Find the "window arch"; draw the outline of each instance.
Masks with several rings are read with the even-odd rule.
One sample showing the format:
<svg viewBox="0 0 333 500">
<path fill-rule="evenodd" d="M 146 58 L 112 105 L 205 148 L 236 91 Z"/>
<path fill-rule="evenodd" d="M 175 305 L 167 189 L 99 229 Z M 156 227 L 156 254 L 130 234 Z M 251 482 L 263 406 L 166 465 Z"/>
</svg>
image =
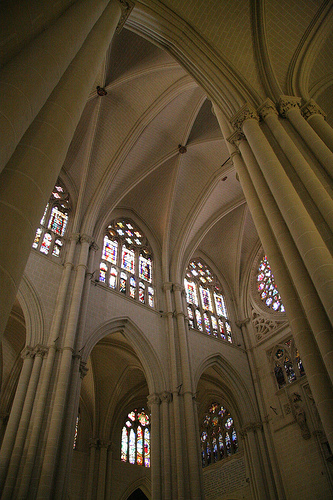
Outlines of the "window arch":
<svg viewBox="0 0 333 500">
<path fill-rule="evenodd" d="M 135 409 L 128 414 L 125 420 L 125 422 L 122 428 L 121 439 L 121 460 L 133 464 L 150 467 L 150 416 L 143 407 L 140 409 Z"/>
<path fill-rule="evenodd" d="M 234 421 L 229 411 L 219 403 L 215 401 L 208 407 L 201 424 L 201 443 L 202 465 L 204 467 L 231 456 L 238 451 L 238 439 L 234 424 Z"/>
<path fill-rule="evenodd" d="M 281 299 L 281 297 L 276 286 L 273 274 L 266 255 L 261 259 L 259 266 L 257 276 L 257 289 L 260 297 L 266 306 L 278 312 L 285 312 L 285 309 Z"/>
<path fill-rule="evenodd" d="M 290 339 L 285 342 L 274 347 L 271 354 L 274 376 L 279 389 L 296 380 L 305 375 L 305 371 L 297 348 L 293 339 Z"/>
<path fill-rule="evenodd" d="M 129 219 L 115 219 L 107 228 L 105 232 L 103 242 L 102 259 L 100 263 L 99 277 L 99 281 L 112 289 L 119 291 L 125 295 L 134 299 L 153 308 L 155 307 L 155 292 L 153 284 L 153 262 L 152 251 L 147 239 L 139 228 Z"/>
<path fill-rule="evenodd" d="M 186 295 L 189 326 L 205 332 L 218 338 L 232 342 L 232 332 L 224 297 L 222 293 L 222 287 L 214 274 L 206 264 L 200 259 L 196 259 L 191 261 L 187 269 L 184 281 Z"/>
<path fill-rule="evenodd" d="M 70 209 L 70 201 L 68 192 L 59 178 L 53 189 L 48 203 L 45 208 L 43 216 L 40 222 L 40 225 L 36 232 L 32 248 L 46 255 L 56 257 L 60 257 L 64 243 L 64 237 L 67 226 Z"/>
</svg>

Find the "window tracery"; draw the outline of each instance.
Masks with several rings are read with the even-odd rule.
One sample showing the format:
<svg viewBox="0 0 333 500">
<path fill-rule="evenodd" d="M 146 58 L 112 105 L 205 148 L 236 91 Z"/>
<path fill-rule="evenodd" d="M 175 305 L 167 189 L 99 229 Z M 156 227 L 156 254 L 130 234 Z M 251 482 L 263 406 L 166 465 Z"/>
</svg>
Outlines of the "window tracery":
<svg viewBox="0 0 333 500">
<path fill-rule="evenodd" d="M 238 451 L 238 439 L 234 424 L 234 421 L 229 411 L 219 403 L 215 401 L 208 408 L 201 424 L 201 443 L 202 465 L 204 467 L 231 456 Z"/>
<path fill-rule="evenodd" d="M 103 242 L 102 259 L 100 264 L 99 281 L 112 289 L 117 290 L 125 295 L 134 299 L 153 308 L 155 307 L 155 293 L 153 285 L 153 262 L 152 251 L 148 241 L 139 228 L 129 219 L 115 219 L 107 228 L 105 233 Z"/>
<path fill-rule="evenodd" d="M 128 414 L 125 420 L 125 422 L 122 428 L 121 441 L 121 461 L 139 465 L 146 467 L 150 467 L 150 415 L 146 412 L 144 408 L 139 409 L 135 409 Z"/>
<path fill-rule="evenodd" d="M 260 297 L 266 306 L 278 312 L 285 312 L 285 309 L 281 299 L 281 297 L 275 283 L 274 277 L 266 255 L 261 259 L 259 266 L 257 276 L 257 289 Z"/>
<path fill-rule="evenodd" d="M 43 216 L 40 222 L 40 226 L 36 232 L 32 248 L 46 255 L 56 257 L 60 257 L 64 243 L 64 237 L 68 221 L 70 209 L 70 202 L 68 192 L 59 178 L 53 189 L 48 203 L 45 208 Z"/>
<path fill-rule="evenodd" d="M 292 338 L 281 344 L 279 344 L 273 349 L 271 354 L 275 379 L 279 389 L 296 380 L 305 375 L 305 371 L 297 348 Z"/>
<path fill-rule="evenodd" d="M 215 275 L 201 259 L 196 259 L 191 261 L 187 269 L 184 282 L 186 294 L 189 326 L 196 329 L 218 338 L 232 342 L 232 332 L 224 297 L 222 293 L 222 288 Z"/>
</svg>

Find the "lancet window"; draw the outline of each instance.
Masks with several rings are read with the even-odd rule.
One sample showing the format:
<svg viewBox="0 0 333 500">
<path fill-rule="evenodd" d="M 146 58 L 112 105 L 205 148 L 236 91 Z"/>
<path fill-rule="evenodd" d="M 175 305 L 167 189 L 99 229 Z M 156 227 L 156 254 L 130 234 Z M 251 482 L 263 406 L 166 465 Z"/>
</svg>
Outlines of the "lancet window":
<svg viewBox="0 0 333 500">
<path fill-rule="evenodd" d="M 285 342 L 275 346 L 271 354 L 272 361 L 275 379 L 279 389 L 296 380 L 305 375 L 305 371 L 297 348 L 292 338 Z"/>
<path fill-rule="evenodd" d="M 276 286 L 273 274 L 266 255 L 264 256 L 260 262 L 257 275 L 257 288 L 260 298 L 264 302 L 266 306 L 278 312 L 284 312 L 285 310 L 278 290 Z"/>
<path fill-rule="evenodd" d="M 116 219 L 107 228 L 104 235 L 102 255 L 102 259 L 100 263 L 99 281 L 112 289 L 116 290 L 127 296 L 153 308 L 155 307 L 155 292 L 153 284 L 153 260 L 151 248 L 147 239 L 139 228 L 129 219 Z"/>
<path fill-rule="evenodd" d="M 187 269 L 184 282 L 186 294 L 188 319 L 190 326 L 215 337 L 232 342 L 232 332 L 225 301 L 221 286 L 215 275 L 201 259 L 196 259 L 191 261 Z"/>
<path fill-rule="evenodd" d="M 135 409 L 128 414 L 125 420 L 125 422 L 122 428 L 121 441 L 121 461 L 139 465 L 146 467 L 150 467 L 150 415 L 146 412 L 144 408 L 139 409 Z"/>
<path fill-rule="evenodd" d="M 68 221 L 70 209 L 70 204 L 69 195 L 63 183 L 58 178 L 58 180 L 53 189 L 48 203 L 45 208 L 44 213 L 39 226 L 36 232 L 32 248 L 42 253 L 42 254 L 54 257 L 60 258 L 64 244 L 64 237 Z"/>
<path fill-rule="evenodd" d="M 215 401 L 208 408 L 201 424 L 201 444 L 202 466 L 205 467 L 209 465 L 231 456 L 238 451 L 238 440 L 233 418 L 228 410 L 219 403 Z"/>
</svg>

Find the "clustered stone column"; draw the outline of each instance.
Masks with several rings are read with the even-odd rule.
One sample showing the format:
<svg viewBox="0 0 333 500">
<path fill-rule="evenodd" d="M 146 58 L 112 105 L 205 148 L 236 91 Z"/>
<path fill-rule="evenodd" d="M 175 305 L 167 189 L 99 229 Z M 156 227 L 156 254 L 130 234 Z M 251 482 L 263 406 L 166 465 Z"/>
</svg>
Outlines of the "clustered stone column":
<svg viewBox="0 0 333 500">
<path fill-rule="evenodd" d="M 333 362 L 332 358 L 333 350 L 331 321 L 332 317 L 332 305 L 333 263 L 330 251 L 332 239 L 332 219 L 329 215 L 332 211 L 331 189 L 328 182 L 332 155 L 329 149 L 301 115 L 299 99 L 282 97 L 279 103 L 280 114 L 290 122 L 295 131 L 291 135 L 283 124 L 274 103 L 268 100 L 257 111 L 247 103 L 231 120 L 235 132 L 230 135 L 230 128 L 221 114 L 217 113 L 222 131 L 229 142 L 229 150 L 260 238 L 271 265 L 305 369 L 329 442 L 333 445 L 333 422 L 331 417 L 333 409 L 333 394 L 331 381 Z M 301 194 L 295 188 L 290 178 L 290 166 L 284 166 L 277 157 L 265 135 L 265 128 L 260 126 L 259 113 L 263 118 L 291 165 L 294 171 L 312 199 L 315 210 L 311 212 L 305 204 Z M 320 162 L 321 167 L 312 168 L 308 155 L 304 156 L 302 148 L 296 146 L 293 140 L 296 131 L 304 149 L 309 148 L 315 155 L 314 162 Z M 319 217 L 323 224 L 317 224 Z"/>
</svg>

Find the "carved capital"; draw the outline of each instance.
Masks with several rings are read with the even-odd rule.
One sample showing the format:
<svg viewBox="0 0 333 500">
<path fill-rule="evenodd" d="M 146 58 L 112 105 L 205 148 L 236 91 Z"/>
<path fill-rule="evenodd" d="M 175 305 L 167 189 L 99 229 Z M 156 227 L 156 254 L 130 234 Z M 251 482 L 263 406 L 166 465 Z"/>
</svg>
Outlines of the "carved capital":
<svg viewBox="0 0 333 500">
<path fill-rule="evenodd" d="M 134 6 L 134 2 L 130 0 L 117 0 L 120 4 L 122 12 L 121 16 L 116 29 L 116 33 L 120 33 Z"/>
<path fill-rule="evenodd" d="M 256 433 L 258 430 L 262 431 L 263 429 L 263 423 L 261 422 L 250 422 L 249 424 L 244 426 L 241 430 L 240 432 L 242 437 L 244 437 L 250 432 Z"/>
<path fill-rule="evenodd" d="M 170 282 L 166 282 L 164 283 L 163 284 L 163 291 L 171 291 L 172 289 L 173 284 Z"/>
<path fill-rule="evenodd" d="M 247 324 L 250 320 L 250 318 L 244 318 L 246 319 L 239 320 L 235 322 L 236 326 L 240 328 L 241 328 Z"/>
<path fill-rule="evenodd" d="M 258 112 L 260 116 L 264 119 L 269 115 L 271 115 L 272 114 L 277 116 L 278 114 L 278 112 L 274 103 L 268 98 L 267 98 L 262 105 L 258 108 Z"/>
<path fill-rule="evenodd" d="M 69 238 L 70 241 L 75 241 L 76 243 L 80 241 L 80 234 L 78 233 L 72 233 Z"/>
<path fill-rule="evenodd" d="M 256 110 L 255 109 L 251 104 L 247 103 L 231 118 L 231 123 L 234 129 L 242 132 L 242 128 L 243 124 L 246 120 L 253 119 L 259 121 L 259 117 Z"/>
<path fill-rule="evenodd" d="M 287 117 L 288 112 L 292 109 L 299 109 L 301 104 L 301 98 L 296 97 L 292 96 L 283 96 L 285 95 L 281 96 L 278 105 L 279 111 L 281 116 L 285 118 Z"/>
<path fill-rule="evenodd" d="M 86 234 L 80 234 L 80 242 L 83 243 L 89 243 L 87 244 L 92 245 L 94 243 L 94 239 L 90 236 Z"/>
<path fill-rule="evenodd" d="M 88 371 L 88 369 L 86 365 L 87 363 L 81 360 L 80 363 L 79 367 L 79 371 L 81 379 L 83 379 L 86 375 Z"/>
<path fill-rule="evenodd" d="M 33 353 L 34 355 L 39 357 L 46 358 L 48 353 L 48 347 L 41 345 L 36 345 L 33 351 Z"/>
<path fill-rule="evenodd" d="M 184 286 L 182 284 L 174 283 L 173 286 L 173 291 L 177 291 L 184 292 Z"/>
<path fill-rule="evenodd" d="M 172 393 L 168 392 L 169 391 L 165 391 L 160 394 L 160 398 L 162 403 L 167 403 L 169 404 L 172 400 Z"/>
<path fill-rule="evenodd" d="M 91 245 L 90 244 L 90 249 L 95 252 L 97 252 L 99 250 L 99 246 L 93 241 Z"/>
<path fill-rule="evenodd" d="M 34 356 L 34 351 L 32 347 L 31 346 L 27 346 L 22 350 L 21 355 L 22 359 L 33 358 Z"/>
<path fill-rule="evenodd" d="M 322 115 L 326 120 L 326 115 L 324 112 L 317 104 L 313 99 L 310 99 L 301 109 L 302 114 L 307 121 L 312 115 Z"/>
<path fill-rule="evenodd" d="M 235 154 L 239 154 L 239 145 L 242 140 L 245 140 L 245 137 L 243 133 L 239 131 L 236 131 L 226 139 L 231 144 L 236 148 L 236 151 L 232 152 L 230 156 L 231 156 L 232 159 Z"/>
<path fill-rule="evenodd" d="M 157 404 L 159 405 L 160 403 L 160 399 L 159 395 L 155 393 L 156 394 L 152 394 L 147 397 L 147 400 L 149 408 L 153 407 L 152 406 L 152 405 Z"/>
<path fill-rule="evenodd" d="M 89 441 L 89 447 L 92 448 L 98 448 L 98 447 L 100 444 L 100 440 L 97 438 L 90 438 Z"/>
</svg>

